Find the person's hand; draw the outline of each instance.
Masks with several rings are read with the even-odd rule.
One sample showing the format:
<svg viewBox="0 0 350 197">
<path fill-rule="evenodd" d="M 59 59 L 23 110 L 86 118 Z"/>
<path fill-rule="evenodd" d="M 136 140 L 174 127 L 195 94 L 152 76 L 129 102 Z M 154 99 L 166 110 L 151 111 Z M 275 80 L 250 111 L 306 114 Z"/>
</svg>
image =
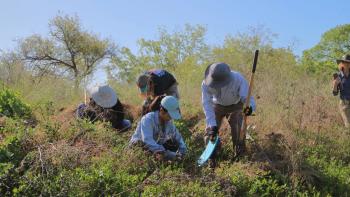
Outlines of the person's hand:
<svg viewBox="0 0 350 197">
<path fill-rule="evenodd" d="M 156 99 L 153 100 L 149 106 L 149 110 L 151 111 L 155 111 L 160 109 L 161 101 L 165 96 L 166 95 L 160 95 L 154 98 Z"/>
<path fill-rule="evenodd" d="M 155 159 L 158 161 L 160 161 L 164 160 L 164 152 L 162 151 L 158 151 L 160 152 L 155 152 L 154 155 L 155 155 Z"/>
<path fill-rule="evenodd" d="M 339 77 L 337 77 L 333 79 L 333 86 L 336 87 L 341 83 L 341 81 Z"/>
<path fill-rule="evenodd" d="M 84 116 L 84 112 L 87 107 L 87 105 L 83 103 L 79 104 L 79 105 L 76 111 L 76 116 L 79 118 L 83 118 Z"/>
<path fill-rule="evenodd" d="M 341 82 L 341 80 L 338 74 L 336 73 L 334 74 L 333 75 L 333 83 L 332 81 L 333 85 L 333 94 L 334 96 L 338 95 L 339 90 L 339 86 Z"/>
<path fill-rule="evenodd" d="M 209 138 L 209 140 L 213 142 L 213 140 L 214 142 L 218 134 L 218 127 L 216 126 L 211 126 L 213 127 L 209 127 L 205 130 L 207 130 L 207 134 Z"/>
<path fill-rule="evenodd" d="M 178 161 L 182 161 L 184 156 L 183 154 L 177 151 L 176 154 L 176 160 Z"/>
<path fill-rule="evenodd" d="M 244 115 L 246 116 L 250 116 L 251 115 L 253 111 L 252 106 L 248 106 L 244 108 L 243 111 Z"/>
</svg>

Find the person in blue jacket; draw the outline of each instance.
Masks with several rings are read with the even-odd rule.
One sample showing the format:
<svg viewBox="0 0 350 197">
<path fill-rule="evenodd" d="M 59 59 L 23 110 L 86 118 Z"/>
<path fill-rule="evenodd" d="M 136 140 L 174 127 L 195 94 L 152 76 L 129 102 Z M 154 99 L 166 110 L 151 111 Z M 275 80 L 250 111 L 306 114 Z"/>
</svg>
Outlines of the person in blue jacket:
<svg viewBox="0 0 350 197">
<path fill-rule="evenodd" d="M 158 160 L 171 160 L 182 159 L 185 154 L 187 150 L 186 145 L 180 133 L 174 124 L 172 120 L 176 120 L 181 118 L 178 100 L 173 96 L 165 96 L 161 101 L 159 110 L 150 112 L 143 116 L 137 127 L 135 132 L 131 138 L 130 142 L 130 146 L 141 143 L 144 148 L 153 153 Z"/>
</svg>

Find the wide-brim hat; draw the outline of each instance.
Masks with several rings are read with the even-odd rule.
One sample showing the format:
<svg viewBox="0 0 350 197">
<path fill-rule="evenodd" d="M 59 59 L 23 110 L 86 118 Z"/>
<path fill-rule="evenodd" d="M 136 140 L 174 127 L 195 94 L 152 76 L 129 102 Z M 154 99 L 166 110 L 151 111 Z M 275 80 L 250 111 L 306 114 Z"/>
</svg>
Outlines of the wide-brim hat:
<svg viewBox="0 0 350 197">
<path fill-rule="evenodd" d="M 231 82 L 231 71 L 229 66 L 225 63 L 219 62 L 221 63 L 214 63 L 209 66 L 208 67 L 205 72 L 205 77 L 204 81 L 206 85 L 212 88 L 220 88 L 225 86 Z"/>
<path fill-rule="evenodd" d="M 172 119 L 176 120 L 181 119 L 181 116 L 179 106 L 178 100 L 173 96 L 167 96 L 163 98 L 161 102 L 161 106 L 166 109 L 167 113 L 169 114 Z"/>
<path fill-rule="evenodd" d="M 350 54 L 347 54 L 343 56 L 341 57 L 343 58 L 339 59 L 336 60 L 337 64 L 342 63 L 340 62 L 345 62 L 350 63 Z"/>
<path fill-rule="evenodd" d="M 104 108 L 110 108 L 114 106 L 117 102 L 118 98 L 116 93 L 112 88 L 107 85 L 103 85 L 105 86 L 97 86 L 93 87 L 91 91 L 91 95 L 92 99 L 96 102 L 96 104 Z"/>
</svg>

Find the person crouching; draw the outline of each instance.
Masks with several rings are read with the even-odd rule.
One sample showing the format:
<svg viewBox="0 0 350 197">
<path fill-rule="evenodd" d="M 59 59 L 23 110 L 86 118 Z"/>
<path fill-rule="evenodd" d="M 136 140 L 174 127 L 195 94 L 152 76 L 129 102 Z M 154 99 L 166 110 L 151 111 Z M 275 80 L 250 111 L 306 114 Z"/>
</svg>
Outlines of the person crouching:
<svg viewBox="0 0 350 197">
<path fill-rule="evenodd" d="M 123 117 L 125 116 L 123 105 L 119 100 L 116 93 L 112 88 L 107 85 L 102 86 L 97 86 L 92 89 L 89 103 L 87 105 L 83 104 L 79 105 L 76 111 L 77 118 L 86 118 L 93 122 L 98 120 L 108 122 L 109 122 L 113 125 L 111 126 L 121 132 L 128 130 L 131 126 L 131 122 Z"/>
<path fill-rule="evenodd" d="M 180 133 L 173 123 L 172 119 L 176 120 L 181 118 L 178 101 L 175 97 L 171 96 L 165 96 L 161 101 L 159 110 L 148 113 L 142 117 L 137 127 L 135 132 L 131 138 L 130 142 L 130 146 L 140 144 L 147 150 L 154 154 L 157 160 L 171 160 L 182 159 L 185 154 L 187 150 L 186 145 Z"/>
</svg>

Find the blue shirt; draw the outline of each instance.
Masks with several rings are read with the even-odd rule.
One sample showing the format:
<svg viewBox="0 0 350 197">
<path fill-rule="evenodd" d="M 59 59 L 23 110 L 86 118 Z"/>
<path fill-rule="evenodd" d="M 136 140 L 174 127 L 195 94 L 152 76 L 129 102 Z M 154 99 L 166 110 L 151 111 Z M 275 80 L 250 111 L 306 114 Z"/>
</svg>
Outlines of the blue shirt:
<svg viewBox="0 0 350 197">
<path fill-rule="evenodd" d="M 150 112 L 143 116 L 137 127 L 135 132 L 130 140 L 130 144 L 134 144 L 139 141 L 142 141 L 150 151 L 154 152 L 163 151 L 165 152 L 165 156 L 171 159 L 175 157 L 176 153 L 166 149 L 162 146 L 166 141 L 171 140 L 178 142 L 179 146 L 179 150 L 178 150 L 181 154 L 185 154 L 187 150 L 186 146 L 182 137 L 178 130 L 175 126 L 172 121 L 168 121 L 162 126 L 159 120 L 159 110 L 154 112 Z"/>
<path fill-rule="evenodd" d="M 228 106 L 234 104 L 236 104 L 240 102 L 245 103 L 248 94 L 248 90 L 249 86 L 247 82 L 243 76 L 239 73 L 231 70 L 231 82 L 227 85 L 221 88 L 215 89 L 211 88 L 205 84 L 203 79 L 202 86 L 202 101 L 204 112 L 205 113 L 207 126 L 211 127 L 213 126 L 217 126 L 213 105 L 214 104 L 219 104 L 224 106 Z M 250 104 L 255 112 L 256 106 L 253 97 L 250 97 Z"/>
<path fill-rule="evenodd" d="M 340 87 L 340 97 L 341 99 L 350 100 L 350 76 L 346 77 L 343 73 L 344 72 L 340 72 L 339 76 L 341 80 Z"/>
</svg>

